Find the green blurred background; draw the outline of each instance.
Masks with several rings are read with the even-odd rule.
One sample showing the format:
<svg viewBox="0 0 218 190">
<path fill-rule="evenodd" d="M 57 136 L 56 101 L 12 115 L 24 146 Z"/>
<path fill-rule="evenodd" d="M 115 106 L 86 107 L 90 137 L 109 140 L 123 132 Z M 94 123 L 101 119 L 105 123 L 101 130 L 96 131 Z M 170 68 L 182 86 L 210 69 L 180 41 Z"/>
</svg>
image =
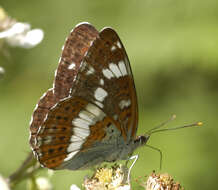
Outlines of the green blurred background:
<svg viewBox="0 0 218 190">
<path fill-rule="evenodd" d="M 177 114 L 177 119 L 169 124 L 170 127 L 200 121 L 205 122 L 203 127 L 167 132 L 153 135 L 149 141 L 150 145 L 160 148 L 163 153 L 163 168 L 161 172 L 168 172 L 186 188 L 191 190 L 206 189 L 218 189 L 218 150 L 217 112 L 218 104 L 218 0 L 212 0 L 134 0 L 130 1 L 124 0 L 112 0 L 108 1 L 86 0 L 77 1 L 69 0 L 56 1 L 48 0 L 41 0 L 35 1 L 21 0 L 17 1 L 7 0 L 0 3 L 10 16 L 22 22 L 28 22 L 35 28 L 42 28 L 45 33 L 45 37 L 41 44 L 32 49 L 10 48 L 10 59 L 0 56 L 0 65 L 7 71 L 4 77 L 0 82 L 0 172 L 4 177 L 10 175 L 22 162 L 30 150 L 28 142 L 30 117 L 39 98 L 52 84 L 54 77 L 54 72 L 57 67 L 59 57 L 61 53 L 61 49 L 66 37 L 74 26 L 80 22 L 87 21 L 91 23 L 98 29 L 108 26 L 114 27 L 126 48 L 131 63 L 138 95 L 139 109 L 139 122 L 138 135 L 145 132 L 168 118 L 173 114 Z M 132 179 L 148 174 L 154 170 L 159 171 L 159 153 L 145 147 L 135 151 L 140 156 L 132 171 Z M 83 178 L 89 171 L 57 171 L 51 180 L 56 189 L 70 189 L 71 184 L 81 185 Z M 21 190 L 25 189 L 25 183 L 22 183 L 15 188 Z M 140 189 L 139 184 L 133 183 L 136 189 Z"/>
</svg>

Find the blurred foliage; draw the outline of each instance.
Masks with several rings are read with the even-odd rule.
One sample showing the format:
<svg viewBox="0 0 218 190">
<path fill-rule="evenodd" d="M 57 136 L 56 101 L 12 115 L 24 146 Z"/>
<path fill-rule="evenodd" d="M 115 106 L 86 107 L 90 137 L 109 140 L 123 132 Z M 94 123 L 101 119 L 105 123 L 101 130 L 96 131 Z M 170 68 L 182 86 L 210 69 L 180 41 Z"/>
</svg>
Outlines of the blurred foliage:
<svg viewBox="0 0 218 190">
<path fill-rule="evenodd" d="M 41 0 L 35 1 L 20 0 L 16 1 L 7 0 L 0 3 L 10 16 L 24 22 L 29 22 L 33 27 L 42 28 L 45 33 L 45 39 L 41 44 L 33 49 L 28 50 L 16 48 L 8 48 L 9 56 L 5 57 L 0 53 L 0 66 L 5 69 L 4 78 L 0 80 L 0 124 L 1 128 L 0 139 L 0 173 L 6 176 L 13 172 L 22 162 L 30 149 L 28 142 L 29 131 L 29 123 L 32 112 L 39 98 L 47 89 L 51 87 L 63 43 L 66 37 L 74 26 L 81 21 L 88 21 L 99 29 L 110 25 L 118 32 L 129 55 L 136 85 L 139 103 L 140 117 L 138 134 L 142 133 L 165 120 L 172 114 L 176 114 L 178 118 L 169 125 L 173 126 L 200 120 L 205 123 L 203 127 L 163 133 L 152 136 L 149 144 L 160 148 L 163 152 L 163 172 L 167 172 L 179 180 L 186 189 L 217 189 L 218 159 L 218 153 L 217 149 L 218 141 L 217 125 L 218 89 L 218 0 L 200 0 L 141 0 L 135 1 L 117 0 L 105 1 L 90 0 L 75 1 L 71 0 L 55 1 L 50 0 L 46 1 Z M 158 153 L 144 147 L 135 152 L 139 155 L 139 159 L 133 169 L 132 178 L 151 173 L 152 169 L 159 170 L 159 157 Z M 51 180 L 56 189 L 68 189 L 72 183 L 81 184 L 83 178 L 87 171 L 57 171 Z M 16 189 L 24 189 L 26 183 L 22 183 Z"/>
</svg>

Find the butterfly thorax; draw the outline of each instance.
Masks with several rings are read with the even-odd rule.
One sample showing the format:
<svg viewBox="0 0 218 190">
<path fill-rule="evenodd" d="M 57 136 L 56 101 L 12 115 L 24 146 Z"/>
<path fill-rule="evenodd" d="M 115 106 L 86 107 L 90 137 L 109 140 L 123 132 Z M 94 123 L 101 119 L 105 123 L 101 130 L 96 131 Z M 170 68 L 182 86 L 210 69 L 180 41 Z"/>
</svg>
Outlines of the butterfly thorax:
<svg viewBox="0 0 218 190">
<path fill-rule="evenodd" d="M 127 160 L 133 153 L 137 148 L 146 144 L 150 136 L 146 135 L 142 136 L 139 136 L 134 139 L 136 140 L 130 140 L 128 143 L 122 140 L 122 137 L 121 139 L 118 143 L 116 147 L 115 146 L 110 156 L 105 159 L 109 162 L 111 162 L 119 160 Z"/>
</svg>

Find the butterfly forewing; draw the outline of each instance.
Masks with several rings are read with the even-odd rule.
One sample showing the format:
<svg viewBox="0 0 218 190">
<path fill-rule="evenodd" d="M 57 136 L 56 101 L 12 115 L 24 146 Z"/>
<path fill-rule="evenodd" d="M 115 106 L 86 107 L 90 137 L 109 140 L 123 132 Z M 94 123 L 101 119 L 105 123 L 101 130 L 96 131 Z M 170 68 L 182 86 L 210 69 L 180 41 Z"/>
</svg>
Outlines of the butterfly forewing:
<svg viewBox="0 0 218 190">
<path fill-rule="evenodd" d="M 135 136 L 138 118 L 137 103 L 136 93 L 132 74 L 130 66 L 129 61 L 124 48 L 118 36 L 114 30 L 110 28 L 104 28 L 100 33 L 98 38 L 94 41 L 92 45 L 89 49 L 81 65 L 76 79 L 75 86 L 72 92 L 72 96 L 75 95 L 79 96 L 97 105 L 101 109 L 110 117 L 115 121 L 117 121 L 119 126 L 122 128 L 122 134 L 126 140 Z"/>
</svg>

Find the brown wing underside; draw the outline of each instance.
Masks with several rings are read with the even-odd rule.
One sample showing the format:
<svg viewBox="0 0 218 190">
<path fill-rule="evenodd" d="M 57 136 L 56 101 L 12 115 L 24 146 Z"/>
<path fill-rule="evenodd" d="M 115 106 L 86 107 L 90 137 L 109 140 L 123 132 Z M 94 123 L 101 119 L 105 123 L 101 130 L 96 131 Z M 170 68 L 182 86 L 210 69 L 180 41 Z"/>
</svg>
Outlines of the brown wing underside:
<svg viewBox="0 0 218 190">
<path fill-rule="evenodd" d="M 98 142 L 102 142 L 105 137 L 107 136 L 106 131 L 108 127 L 114 124 L 112 119 L 107 116 L 102 112 L 88 112 L 91 110 L 86 107 L 91 104 L 84 100 L 79 97 L 72 97 L 62 101 L 49 112 L 46 120 L 41 127 L 35 139 L 34 148 L 34 152 L 37 158 L 42 165 L 49 168 L 54 169 L 60 166 L 71 152 L 83 151 L 92 147 L 93 143 Z M 84 110 L 90 114 L 97 119 L 92 125 L 90 123 L 89 129 L 84 129 L 84 126 L 80 126 L 72 124 L 73 120 L 80 118 L 79 113 Z M 87 138 L 84 138 L 83 133 L 76 133 L 75 128 L 80 130 L 84 130 L 90 134 Z M 81 144 L 74 150 L 70 151 L 68 148 L 70 143 Z M 72 141 L 72 135 L 77 137 L 75 141 Z M 99 115 L 93 115 L 97 113 Z"/>
<path fill-rule="evenodd" d="M 91 102 L 96 103 L 96 99 L 95 94 L 97 88 L 101 88 L 108 93 L 103 101 L 96 104 L 110 117 L 117 121 L 121 127 L 123 132 L 124 138 L 134 137 L 137 129 L 138 115 L 137 99 L 136 94 L 133 78 L 128 58 L 124 48 L 118 36 L 114 30 L 110 28 L 104 28 L 100 33 L 89 49 L 82 63 L 77 76 L 74 87 L 72 91 L 72 96 L 76 95 L 86 100 Z M 114 63 L 120 70 L 119 63 L 124 63 L 126 70 L 127 74 L 122 76 L 118 77 L 116 73 L 110 68 Z M 131 100 L 131 105 L 127 106 L 123 106 L 122 110 L 120 105 L 121 101 L 126 101 Z M 112 77 L 108 77 L 102 72 L 108 69 L 110 73 L 112 70 Z M 122 74 L 122 70 L 118 72 Z M 101 108 L 101 104 L 103 105 Z"/>
<path fill-rule="evenodd" d="M 30 144 L 34 149 L 34 145 L 36 134 L 40 127 L 43 123 L 46 116 L 51 108 L 62 99 L 68 96 L 71 88 L 72 88 L 75 77 L 76 76 L 82 60 L 89 47 L 91 42 L 96 39 L 98 35 L 98 31 L 94 27 L 87 23 L 76 26 L 70 34 L 67 39 L 65 43 L 64 47 L 56 74 L 54 82 L 54 87 L 48 90 L 40 99 L 34 111 L 30 125 L 30 130 L 31 134 L 30 139 Z M 75 62 L 75 69 L 68 69 L 69 65 Z"/>
<path fill-rule="evenodd" d="M 72 119 L 78 117 L 78 113 L 87 105 L 87 102 L 82 100 L 78 98 L 72 98 L 60 102 L 59 104 L 48 113 L 46 120 L 41 127 L 35 139 L 34 150 L 35 154 L 40 162 L 42 164 L 46 167 L 50 168 L 54 168 L 60 165 L 61 162 L 66 158 L 67 154 L 67 150 L 71 136 L 75 134 L 73 134 L 72 125 Z"/>
<path fill-rule="evenodd" d="M 71 138 L 74 134 L 74 127 L 71 121 L 78 117 L 78 115 L 88 104 L 92 104 L 106 115 L 100 119 L 97 119 L 97 123 L 90 125 L 90 132 L 83 144 L 80 150 L 83 151 L 87 148 L 92 146 L 93 142 L 102 140 L 106 134 L 105 128 L 113 124 L 122 133 L 124 140 L 133 139 L 137 130 L 138 114 L 137 100 L 134 83 L 129 61 L 124 48 L 118 36 L 114 30 L 107 28 L 98 33 L 96 29 L 88 24 L 83 24 L 76 27 L 66 41 L 55 79 L 54 87 L 47 92 L 40 100 L 37 107 L 34 112 L 30 128 L 31 134 L 30 143 L 41 164 L 49 168 L 57 168 L 65 160 L 69 153 L 68 148 Z M 104 95 L 102 102 L 98 100 L 103 98 L 95 96 Z M 68 66 L 75 64 L 73 68 Z M 66 100 L 60 100 L 69 96 Z M 101 89 L 101 93 L 96 90 Z M 119 71 L 115 72 L 118 67 Z M 104 92 L 102 95 L 102 89 Z"/>
</svg>

